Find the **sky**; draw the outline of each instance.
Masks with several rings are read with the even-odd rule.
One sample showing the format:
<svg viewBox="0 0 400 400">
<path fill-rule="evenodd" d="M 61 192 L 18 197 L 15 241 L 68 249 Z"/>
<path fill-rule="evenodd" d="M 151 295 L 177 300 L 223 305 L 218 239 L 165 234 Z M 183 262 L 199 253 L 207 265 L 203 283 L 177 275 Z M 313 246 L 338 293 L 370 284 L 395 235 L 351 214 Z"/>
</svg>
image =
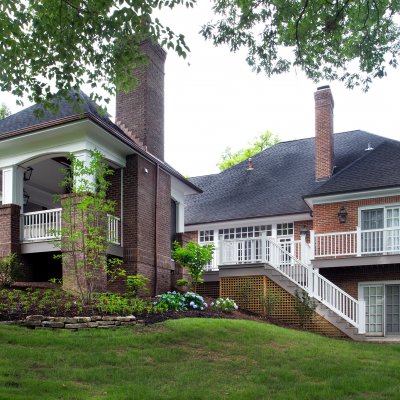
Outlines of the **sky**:
<svg viewBox="0 0 400 400">
<path fill-rule="evenodd" d="M 279 135 L 281 142 L 314 136 L 314 92 L 319 85 L 330 84 L 335 102 L 334 121 L 335 133 L 359 129 L 391 138 L 400 140 L 400 111 L 399 107 L 400 71 L 393 70 L 385 79 L 374 81 L 370 90 L 366 94 L 359 89 L 347 90 L 342 83 L 330 82 L 315 83 L 307 79 L 300 70 L 269 78 L 263 74 L 257 74 L 246 64 L 244 52 L 234 54 L 224 47 L 215 48 L 211 42 L 206 42 L 198 33 L 201 26 L 212 18 L 209 1 L 204 0 L 194 9 L 183 8 L 163 13 L 161 17 L 173 30 L 184 34 L 191 50 L 189 57 L 185 61 L 172 52 L 168 53 L 165 70 L 165 158 L 173 167 L 186 176 L 204 175 L 218 172 L 217 164 L 225 148 L 229 146 L 233 151 L 247 146 L 250 141 L 267 130 Z M 9 95 L 0 93 L 0 103 L 6 102 L 13 112 L 19 109 Z M 115 103 L 111 102 L 108 112 L 114 116 Z"/>
</svg>

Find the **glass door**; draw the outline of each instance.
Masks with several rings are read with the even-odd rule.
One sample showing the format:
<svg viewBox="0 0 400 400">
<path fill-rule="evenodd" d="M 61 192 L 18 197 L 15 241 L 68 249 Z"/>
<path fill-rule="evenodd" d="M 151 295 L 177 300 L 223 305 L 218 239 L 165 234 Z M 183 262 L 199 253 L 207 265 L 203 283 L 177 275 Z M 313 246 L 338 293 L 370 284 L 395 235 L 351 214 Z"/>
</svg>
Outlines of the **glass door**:
<svg viewBox="0 0 400 400">
<path fill-rule="evenodd" d="M 385 290 L 386 300 L 385 304 L 386 324 L 385 322 L 386 328 L 386 335 L 400 335 L 400 323 L 399 319 L 400 299 L 400 285 L 386 285 Z"/>
<path fill-rule="evenodd" d="M 384 298 L 384 285 L 369 285 L 364 287 L 363 288 L 363 297 L 366 303 L 366 333 L 375 336 L 383 336 L 384 332 L 383 318 Z"/>
</svg>

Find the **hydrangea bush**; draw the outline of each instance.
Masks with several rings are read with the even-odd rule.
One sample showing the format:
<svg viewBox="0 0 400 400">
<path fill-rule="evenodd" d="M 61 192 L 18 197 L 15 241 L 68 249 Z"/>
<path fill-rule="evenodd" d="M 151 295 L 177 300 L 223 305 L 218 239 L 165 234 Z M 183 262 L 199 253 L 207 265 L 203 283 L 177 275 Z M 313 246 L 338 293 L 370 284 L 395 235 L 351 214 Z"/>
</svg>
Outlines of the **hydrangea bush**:
<svg viewBox="0 0 400 400">
<path fill-rule="evenodd" d="M 168 311 L 173 310 L 177 311 L 196 310 L 204 310 L 207 306 L 202 296 L 192 292 L 188 292 L 183 294 L 175 291 L 169 292 L 156 296 L 158 300 L 153 303 L 159 311 Z"/>
<path fill-rule="evenodd" d="M 226 312 L 231 312 L 238 309 L 238 307 L 234 300 L 227 298 L 217 298 L 215 302 L 211 303 L 211 305 L 212 309 L 221 311 Z"/>
</svg>

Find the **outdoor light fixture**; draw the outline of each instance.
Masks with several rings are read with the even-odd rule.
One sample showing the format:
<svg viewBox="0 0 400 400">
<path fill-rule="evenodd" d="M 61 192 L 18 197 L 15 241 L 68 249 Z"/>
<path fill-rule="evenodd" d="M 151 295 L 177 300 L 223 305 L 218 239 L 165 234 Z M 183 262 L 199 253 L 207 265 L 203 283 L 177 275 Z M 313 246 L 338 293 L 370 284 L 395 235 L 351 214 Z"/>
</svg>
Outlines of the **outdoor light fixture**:
<svg viewBox="0 0 400 400">
<path fill-rule="evenodd" d="M 25 189 L 23 191 L 23 203 L 25 207 L 28 203 L 30 197 L 28 193 L 27 193 Z"/>
<path fill-rule="evenodd" d="M 32 175 L 33 169 L 32 167 L 28 167 L 28 169 L 27 167 L 24 173 L 24 181 L 28 181 L 30 180 Z"/>
<path fill-rule="evenodd" d="M 305 225 L 303 225 L 300 230 L 300 234 L 301 236 L 305 236 L 306 235 L 308 231 Z"/>
<path fill-rule="evenodd" d="M 342 223 L 346 223 L 348 213 L 344 206 L 342 206 L 339 211 L 338 216 L 339 222 Z"/>
<path fill-rule="evenodd" d="M 143 172 L 146 174 L 150 173 L 149 172 L 149 170 L 145 167 L 143 167 Z"/>
</svg>

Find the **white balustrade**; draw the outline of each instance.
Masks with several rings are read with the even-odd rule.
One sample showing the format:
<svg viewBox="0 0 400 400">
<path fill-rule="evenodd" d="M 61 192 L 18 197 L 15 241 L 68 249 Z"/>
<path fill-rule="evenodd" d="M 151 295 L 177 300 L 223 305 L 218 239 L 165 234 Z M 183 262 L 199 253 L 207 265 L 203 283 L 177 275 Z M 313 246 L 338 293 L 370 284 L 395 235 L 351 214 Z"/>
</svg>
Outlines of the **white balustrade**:
<svg viewBox="0 0 400 400">
<path fill-rule="evenodd" d="M 120 243 L 119 234 L 120 218 L 107 214 L 108 220 L 108 241 L 113 244 L 119 245 Z"/>
<path fill-rule="evenodd" d="M 56 239 L 59 234 L 61 227 L 61 208 L 55 209 L 22 214 L 22 241 L 36 241 Z"/>
<path fill-rule="evenodd" d="M 400 227 L 369 230 L 362 230 L 358 227 L 356 231 L 327 233 L 319 234 L 314 234 L 314 240 L 312 244 L 315 258 L 333 257 L 354 256 L 382 255 L 393 254 L 400 254 Z"/>
<path fill-rule="evenodd" d="M 58 239 L 61 233 L 61 216 L 62 208 L 54 209 L 21 214 L 22 225 L 21 230 L 21 240 L 25 242 L 42 241 Z M 114 216 L 108 215 L 108 242 L 119 245 L 120 243 L 119 236 L 120 218 Z"/>
</svg>

